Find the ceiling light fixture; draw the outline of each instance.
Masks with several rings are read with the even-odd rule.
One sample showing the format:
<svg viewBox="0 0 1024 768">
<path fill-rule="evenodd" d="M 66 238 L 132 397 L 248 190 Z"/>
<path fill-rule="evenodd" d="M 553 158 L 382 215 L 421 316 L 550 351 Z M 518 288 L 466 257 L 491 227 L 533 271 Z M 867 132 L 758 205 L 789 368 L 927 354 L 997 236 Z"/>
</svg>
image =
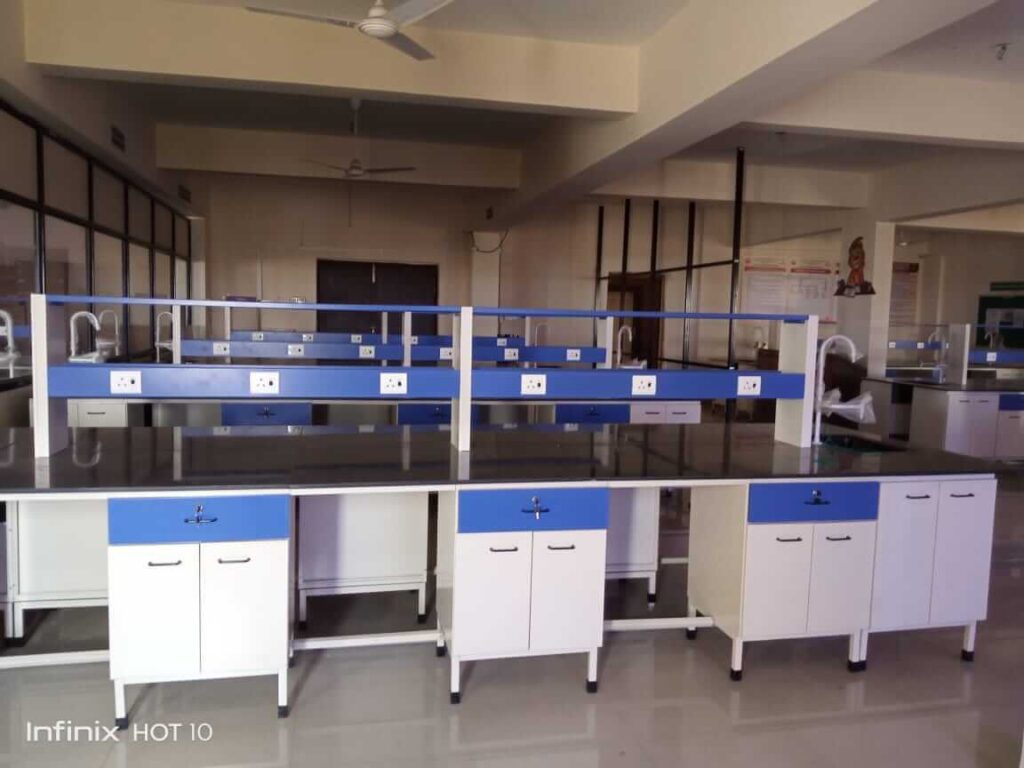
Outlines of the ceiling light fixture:
<svg viewBox="0 0 1024 768">
<path fill-rule="evenodd" d="M 1000 62 L 1004 60 L 1009 49 L 1010 43 L 1006 42 L 1005 42 L 994 45 L 996 60 Z"/>
</svg>

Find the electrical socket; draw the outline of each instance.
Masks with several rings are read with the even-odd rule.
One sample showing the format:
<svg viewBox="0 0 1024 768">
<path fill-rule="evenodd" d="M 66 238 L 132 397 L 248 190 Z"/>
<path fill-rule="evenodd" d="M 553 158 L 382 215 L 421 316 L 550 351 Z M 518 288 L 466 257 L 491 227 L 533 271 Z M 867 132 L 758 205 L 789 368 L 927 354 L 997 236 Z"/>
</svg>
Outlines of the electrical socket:
<svg viewBox="0 0 1024 768">
<path fill-rule="evenodd" d="M 895 349 L 896 345 L 895 341 L 889 341 L 887 345 L 889 350 L 890 349 Z"/>
<path fill-rule="evenodd" d="M 213 342 L 212 349 L 212 354 L 215 356 L 230 356 L 230 342 Z"/>
<path fill-rule="evenodd" d="M 250 394 L 279 394 L 280 388 L 279 372 L 275 371 L 251 371 L 249 375 L 249 388 Z"/>
<path fill-rule="evenodd" d="M 301 337 L 302 341 L 308 343 L 313 342 L 315 337 L 313 333 L 303 333 Z"/>
<path fill-rule="evenodd" d="M 265 336 L 263 332 L 253 332 L 251 336 L 251 340 L 255 342 L 261 342 L 265 340 Z"/>
<path fill-rule="evenodd" d="M 305 353 L 304 346 L 303 344 L 287 344 L 287 355 L 290 357 L 303 357 Z"/>
<path fill-rule="evenodd" d="M 546 374 L 522 374 L 520 392 L 522 396 L 541 396 L 546 395 Z"/>
<path fill-rule="evenodd" d="M 998 358 L 998 353 L 994 352 L 986 352 L 985 357 L 985 361 L 990 363 L 997 362 Z"/>
<path fill-rule="evenodd" d="M 111 394 L 142 394 L 142 373 L 138 370 L 112 370 L 110 373 L 110 390 Z"/>
<path fill-rule="evenodd" d="M 737 396 L 758 396 L 761 392 L 761 376 L 746 376 L 740 375 L 737 381 Z"/>
<path fill-rule="evenodd" d="M 351 334 L 350 341 L 353 344 L 361 344 L 363 339 L 362 334 Z"/>
<path fill-rule="evenodd" d="M 373 359 L 375 356 L 375 347 L 372 345 L 361 345 L 359 348 L 359 359 Z"/>
<path fill-rule="evenodd" d="M 519 349 L 512 347 L 506 347 L 503 354 L 505 361 L 519 361 Z"/>
<path fill-rule="evenodd" d="M 405 373 L 381 373 L 379 389 L 381 395 L 405 395 L 408 391 L 408 375 Z"/>
<path fill-rule="evenodd" d="M 412 335 L 410 338 L 410 344 L 413 345 L 418 345 L 419 343 L 419 337 L 416 335 Z"/>
<path fill-rule="evenodd" d="M 501 347 L 506 347 L 508 342 L 507 338 L 501 337 L 496 339 L 496 346 Z"/>
<path fill-rule="evenodd" d="M 657 388 L 657 377 L 654 375 L 632 375 L 631 392 L 632 396 L 655 396 Z"/>
<path fill-rule="evenodd" d="M 453 347 L 441 347 L 439 350 L 439 360 L 453 360 Z"/>
<path fill-rule="evenodd" d="M 581 360 L 581 349 L 567 349 L 566 354 L 566 360 L 570 362 L 577 362 Z"/>
</svg>

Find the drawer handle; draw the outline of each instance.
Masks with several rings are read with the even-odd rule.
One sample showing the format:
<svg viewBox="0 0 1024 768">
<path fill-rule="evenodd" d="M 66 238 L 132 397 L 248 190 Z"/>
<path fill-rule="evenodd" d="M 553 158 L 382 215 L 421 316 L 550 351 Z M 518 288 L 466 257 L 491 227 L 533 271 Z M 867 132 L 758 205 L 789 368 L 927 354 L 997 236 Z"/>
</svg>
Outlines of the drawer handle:
<svg viewBox="0 0 1024 768">
<path fill-rule="evenodd" d="M 532 508 L 522 509 L 521 511 L 526 514 L 533 514 L 537 520 L 541 520 L 540 515 L 547 513 L 550 511 L 548 507 L 542 507 L 540 504 L 540 500 L 538 496 L 535 496 L 531 498 Z"/>
<path fill-rule="evenodd" d="M 573 543 L 572 545 L 562 546 L 558 546 L 548 545 L 548 549 L 552 551 L 569 551 L 577 549 Z"/>
<path fill-rule="evenodd" d="M 179 560 L 171 562 L 159 562 L 149 561 L 148 564 L 149 567 L 171 567 L 178 566 L 182 564 L 182 560 Z"/>
<path fill-rule="evenodd" d="M 107 411 L 86 411 L 86 416 L 103 416 L 107 415 Z"/>
<path fill-rule="evenodd" d="M 802 537 L 791 537 L 793 538 L 776 537 L 776 541 L 782 543 L 797 543 L 803 541 Z"/>
<path fill-rule="evenodd" d="M 804 504 L 814 506 L 829 505 L 830 501 L 821 497 L 821 490 L 814 490 L 812 493 L 812 498 L 804 502 Z"/>
<path fill-rule="evenodd" d="M 908 494 L 904 497 L 909 500 L 926 500 L 931 498 L 930 494 L 916 495 L 912 495 Z"/>
<path fill-rule="evenodd" d="M 849 541 L 853 538 L 849 535 L 844 536 L 835 537 L 831 536 L 826 536 L 826 540 L 832 542 L 836 542 Z"/>
<path fill-rule="evenodd" d="M 495 553 L 509 553 L 518 552 L 518 546 L 514 546 L 509 548 L 501 548 L 489 547 L 490 552 Z"/>
<path fill-rule="evenodd" d="M 246 557 L 239 559 L 230 559 L 218 558 L 218 564 L 243 564 L 251 562 L 251 557 Z"/>
<path fill-rule="evenodd" d="M 973 493 L 969 493 L 961 494 L 951 493 L 951 498 L 974 498 L 975 494 Z"/>
</svg>

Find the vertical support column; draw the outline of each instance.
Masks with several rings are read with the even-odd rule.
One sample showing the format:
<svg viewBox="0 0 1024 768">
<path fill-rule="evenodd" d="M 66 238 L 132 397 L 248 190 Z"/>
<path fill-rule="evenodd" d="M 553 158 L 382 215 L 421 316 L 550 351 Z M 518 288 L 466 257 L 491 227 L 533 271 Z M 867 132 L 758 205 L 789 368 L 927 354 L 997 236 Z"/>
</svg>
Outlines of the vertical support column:
<svg viewBox="0 0 1024 768">
<path fill-rule="evenodd" d="M 955 324 L 949 326 L 949 344 L 947 354 L 948 382 L 966 386 L 969 364 L 969 353 L 972 336 L 972 326 L 968 324 Z"/>
<path fill-rule="evenodd" d="M 46 458 L 66 448 L 68 444 L 67 400 L 49 397 L 48 366 L 65 362 L 66 354 L 66 330 L 64 326 L 63 305 L 48 305 L 45 294 L 30 294 L 30 314 L 32 347 L 33 429 L 35 458 Z"/>
<path fill-rule="evenodd" d="M 412 363 L 412 354 L 411 350 L 412 344 L 412 313 L 407 311 L 402 313 L 402 331 L 403 357 L 402 366 L 409 367 Z"/>
<path fill-rule="evenodd" d="M 454 365 L 458 372 L 458 389 L 457 396 L 452 402 L 452 413 L 451 436 L 452 443 L 461 453 L 470 451 L 472 426 L 471 416 L 472 408 L 472 375 L 473 359 L 472 355 L 473 335 L 473 308 L 463 306 L 461 310 L 453 340 Z"/>
<path fill-rule="evenodd" d="M 531 316 L 524 316 L 524 348 L 531 346 L 531 336 L 533 328 Z M 530 368 L 531 366 L 529 362 L 524 362 L 520 365 L 525 368 Z"/>
<path fill-rule="evenodd" d="M 598 210 L 595 267 L 594 301 L 593 308 L 596 312 L 599 308 L 600 292 L 602 273 L 602 265 L 604 234 L 604 205 L 599 205 Z M 598 330 L 595 318 L 592 327 L 592 345 L 598 346 Z"/>
<path fill-rule="evenodd" d="M 598 364 L 597 368 L 609 369 L 613 367 L 614 341 L 614 317 L 606 317 L 600 322 L 599 331 L 598 345 L 604 349 L 605 359 L 603 363 Z"/>
<path fill-rule="evenodd" d="M 696 226 L 696 204 L 693 200 L 688 205 L 687 235 L 686 246 L 686 262 L 684 300 L 684 312 L 693 312 L 693 284 Z M 690 360 L 690 332 L 691 326 L 689 318 L 684 318 L 683 325 L 681 359 Z"/>
<path fill-rule="evenodd" d="M 182 324 L 183 314 L 181 305 L 176 304 L 171 307 L 172 321 L 171 335 L 172 353 L 172 363 L 177 365 L 182 363 Z"/>
<path fill-rule="evenodd" d="M 384 345 L 388 343 L 388 312 L 381 312 L 381 345 Z M 380 361 L 382 367 L 387 367 L 387 360 L 382 358 Z"/>
<path fill-rule="evenodd" d="M 803 447 L 811 446 L 815 392 L 815 365 L 817 349 L 818 316 L 810 316 L 805 323 L 783 323 L 780 332 L 779 372 L 800 373 L 804 374 L 804 388 L 802 400 L 778 400 L 776 404 L 776 415 L 774 436 L 776 441 Z"/>
</svg>

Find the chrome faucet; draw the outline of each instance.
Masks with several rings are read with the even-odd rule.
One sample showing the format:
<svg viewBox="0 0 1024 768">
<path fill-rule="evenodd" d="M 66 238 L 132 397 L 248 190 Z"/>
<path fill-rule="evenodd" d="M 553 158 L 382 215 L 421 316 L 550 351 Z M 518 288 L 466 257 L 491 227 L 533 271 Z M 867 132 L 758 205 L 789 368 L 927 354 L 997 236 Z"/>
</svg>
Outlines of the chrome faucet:
<svg viewBox="0 0 1024 768">
<path fill-rule="evenodd" d="M 621 367 L 623 354 L 623 337 L 624 335 L 628 336 L 628 342 L 632 347 L 633 338 L 633 334 L 631 326 L 623 324 L 619 329 L 617 334 L 616 345 L 617 349 L 616 354 L 616 367 Z"/>
<path fill-rule="evenodd" d="M 14 333 L 15 335 L 15 324 L 12 316 L 8 311 L 0 309 L 0 336 L 6 336 L 5 348 L 0 354 L 0 363 L 7 363 L 13 373 L 14 362 L 19 357 L 19 353 L 16 347 Z"/>
<path fill-rule="evenodd" d="M 821 344 L 818 351 L 816 384 L 814 406 L 815 416 L 812 442 L 818 445 L 821 441 L 821 424 L 824 402 L 825 387 L 824 378 L 826 358 L 831 349 L 839 343 L 846 345 L 850 361 L 855 362 L 858 357 L 856 346 L 852 339 L 843 335 L 834 335 L 825 339 Z"/>
<path fill-rule="evenodd" d="M 82 310 L 71 315 L 69 322 L 70 355 L 68 359 L 71 362 L 96 362 L 103 356 L 99 348 L 93 352 L 79 352 L 78 320 L 82 318 L 86 319 L 89 325 L 98 333 L 100 329 L 100 324 L 96 315 L 88 311 Z"/>
<path fill-rule="evenodd" d="M 105 318 L 109 316 L 113 319 L 113 339 L 97 338 L 97 348 L 104 350 L 112 350 L 115 357 L 120 355 L 120 320 L 117 312 L 111 309 L 105 309 L 98 314 L 97 318 L 101 327 Z"/>
</svg>

